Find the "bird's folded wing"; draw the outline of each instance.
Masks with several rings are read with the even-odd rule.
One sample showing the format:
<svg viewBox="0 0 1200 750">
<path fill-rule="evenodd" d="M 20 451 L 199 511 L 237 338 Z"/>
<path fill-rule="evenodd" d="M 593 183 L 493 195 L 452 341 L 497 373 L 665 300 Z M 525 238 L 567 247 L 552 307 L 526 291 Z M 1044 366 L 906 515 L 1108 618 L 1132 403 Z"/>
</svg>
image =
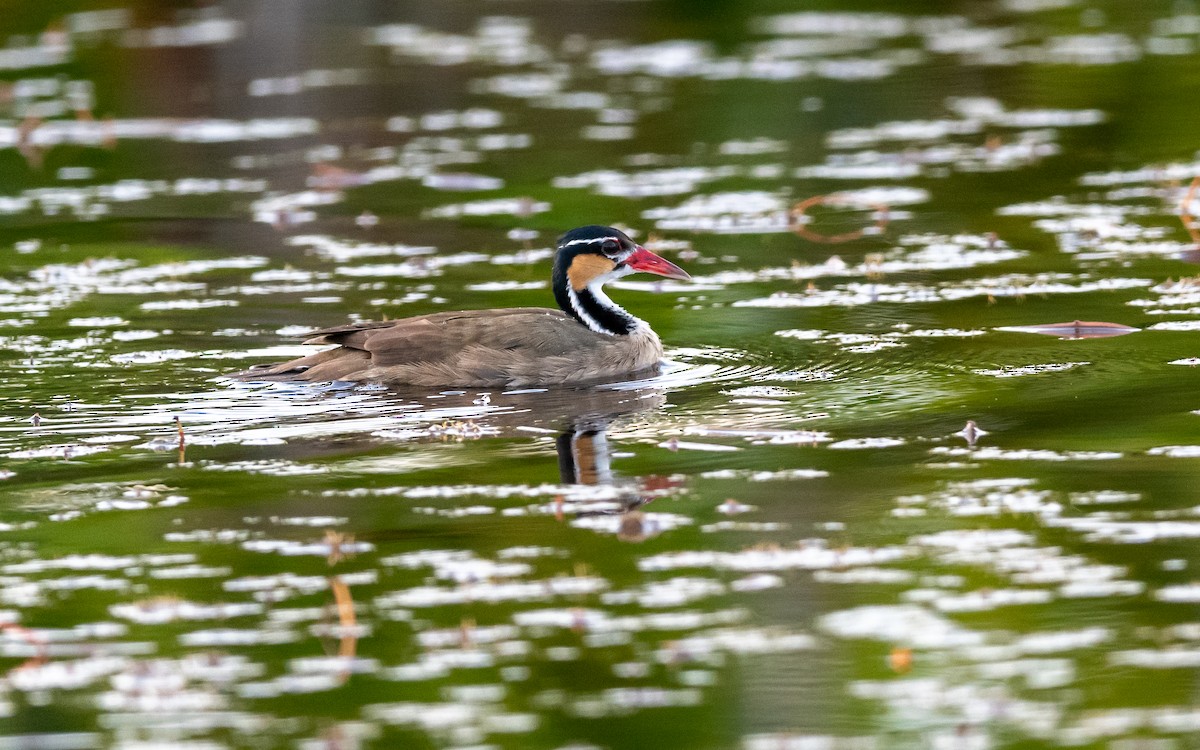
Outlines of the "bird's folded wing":
<svg viewBox="0 0 1200 750">
<path fill-rule="evenodd" d="M 599 336 L 560 311 L 537 308 L 509 308 L 488 310 L 440 313 L 392 321 L 349 325 L 316 331 L 305 343 L 339 345 L 368 352 L 374 367 L 442 361 L 468 348 L 529 352 L 530 357 L 563 355 L 596 345 L 592 339 Z"/>
</svg>

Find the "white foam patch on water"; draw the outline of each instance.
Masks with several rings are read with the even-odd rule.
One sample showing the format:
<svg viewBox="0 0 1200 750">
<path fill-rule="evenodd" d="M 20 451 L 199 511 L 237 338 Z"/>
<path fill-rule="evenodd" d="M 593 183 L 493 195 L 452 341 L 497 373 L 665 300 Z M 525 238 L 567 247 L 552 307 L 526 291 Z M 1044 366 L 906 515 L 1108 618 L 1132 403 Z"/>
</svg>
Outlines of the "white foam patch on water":
<svg viewBox="0 0 1200 750">
<path fill-rule="evenodd" d="M 886 448 L 898 446 L 906 444 L 906 440 L 898 438 L 888 438 L 881 437 L 877 438 L 869 438 L 847 439 L 830 443 L 827 447 L 831 449 L 850 450 L 856 450 Z"/>
<path fill-rule="evenodd" d="M 195 648 L 221 649 L 235 647 L 277 645 L 298 642 L 301 638 L 298 633 L 280 628 L 216 628 L 190 631 L 179 636 L 179 645 Z"/>
<path fill-rule="evenodd" d="M 489 176 L 467 173 L 432 173 L 422 177 L 421 182 L 423 186 L 434 190 L 459 191 L 479 191 L 496 190 L 504 187 L 504 179 Z"/>
<path fill-rule="evenodd" d="M 251 602 L 233 603 L 196 603 L 185 600 L 168 598 L 161 598 L 111 605 L 108 611 L 115 617 L 140 624 L 160 624 L 177 621 L 218 620 L 262 614 L 264 610 L 263 605 Z"/>
<path fill-rule="evenodd" d="M 730 166 L 720 167 L 683 167 L 646 170 L 635 172 L 623 172 L 616 170 L 597 170 L 567 177 L 555 177 L 552 181 L 553 187 L 582 189 L 589 188 L 601 195 L 637 197 L 680 195 L 696 192 L 700 185 L 736 176 L 740 169 Z"/>
<path fill-rule="evenodd" d="M 370 433 L 408 423 L 421 428 L 451 420 L 512 411 L 483 405 L 466 408 L 421 410 L 417 404 L 360 390 L 339 391 L 313 386 L 298 387 L 231 384 L 231 388 L 191 394 L 132 394 L 116 401 L 97 404 L 74 403 L 70 410 L 43 420 L 43 425 L 54 425 L 41 439 L 59 442 L 30 446 L 29 425 L 0 426 L 0 445 L 16 458 L 72 458 L 112 449 L 137 434 L 150 440 L 133 447 L 140 450 L 176 451 L 182 446 L 171 416 L 181 416 L 184 429 L 183 448 L 227 444 L 274 444 L 293 439 L 311 439 L 325 435 Z M 287 465 L 231 464 L 233 470 L 270 471 Z M 292 356 L 292 349 L 261 351 L 265 358 L 279 354 Z M 78 443 L 62 443 L 64 435 L 78 436 Z M 426 438 L 438 437 L 429 431 Z"/>
<path fill-rule="evenodd" d="M 176 349 L 157 349 L 143 351 L 129 352 L 113 355 L 109 358 L 113 363 L 125 365 L 144 365 L 155 364 L 172 361 L 196 358 L 202 356 L 202 352 L 194 352 Z"/>
<path fill-rule="evenodd" d="M 453 587 L 433 586 L 421 586 L 389 593 L 376 598 L 375 606 L 387 609 L 438 607 L 474 603 L 525 602 L 548 601 L 560 597 L 570 597 L 596 593 L 606 590 L 610 584 L 606 579 L 586 576 L 574 576 L 531 581 L 485 582 Z"/>
<path fill-rule="evenodd" d="M 695 577 L 677 577 L 668 579 L 650 582 L 638 588 L 606 592 L 600 595 L 600 603 L 608 605 L 628 605 L 633 604 L 645 608 L 661 608 L 682 606 L 712 597 L 724 595 L 729 590 L 725 584 L 714 579 Z"/>
<path fill-rule="evenodd" d="M 904 507 L 925 506 L 939 508 L 954 516 L 972 517 L 983 516 L 999 516 L 1010 513 L 1031 513 L 1041 516 L 1057 516 L 1063 511 L 1063 505 L 1057 501 L 1057 493 L 1029 488 L 1030 480 L 995 481 L 951 483 L 943 490 L 929 495 L 911 495 L 897 498 L 896 502 Z"/>
<path fill-rule="evenodd" d="M 701 705 L 703 698 L 703 691 L 695 688 L 666 688 L 621 687 L 611 688 L 592 694 L 584 693 L 570 699 L 562 708 L 568 716 L 583 719 L 596 719 L 612 716 L 624 716 L 641 710 L 658 708 L 696 706 Z"/>
<path fill-rule="evenodd" d="M 1196 320 L 1190 321 L 1165 321 L 1148 326 L 1147 330 L 1178 331 L 1191 331 L 1200 330 L 1200 321 Z"/>
<path fill-rule="evenodd" d="M 387 130 L 394 132 L 411 132 L 415 130 L 438 131 L 465 129 L 487 129 L 497 127 L 503 124 L 504 116 L 500 111 L 478 107 L 461 110 L 448 110 L 426 113 L 417 118 L 398 116 L 390 118 L 387 123 Z"/>
<path fill-rule="evenodd" d="M 755 733 L 743 735 L 741 739 L 741 746 L 746 750 L 766 750 L 817 748 L 824 750 L 863 750 L 876 747 L 876 737 L 868 735 L 836 735 L 793 732 L 775 732 L 773 733 Z"/>
<path fill-rule="evenodd" d="M 426 28 L 417 24 L 399 23 L 373 27 L 367 31 L 364 43 L 389 47 L 396 54 L 421 60 L 437 65 L 459 65 L 471 63 L 485 63 L 508 67 L 535 64 L 552 59 L 551 52 L 533 38 L 532 22 L 528 19 L 511 16 L 485 16 L 479 20 L 472 34 L 455 34 Z"/>
<path fill-rule="evenodd" d="M 700 477 L 708 479 L 749 481 L 754 482 L 779 481 L 786 481 L 800 479 L 811 479 L 828 477 L 830 473 L 824 470 L 808 469 L 788 469 L 772 471 L 722 469 L 724 470 L 712 470 L 700 473 Z"/>
<path fill-rule="evenodd" d="M 605 514 L 599 515 L 582 515 L 575 518 L 569 523 L 573 527 L 586 529 L 599 533 L 616 535 L 621 538 L 640 540 L 658 535 L 694 523 L 690 517 L 672 513 L 652 512 L 638 512 L 615 515 L 613 511 L 621 510 L 621 507 L 602 506 L 586 509 Z"/>
<path fill-rule="evenodd" d="M 1081 185 L 1093 187 L 1105 187 L 1136 184 L 1159 184 L 1172 181 L 1186 183 L 1200 172 L 1200 162 L 1182 163 L 1178 161 L 1130 170 L 1118 170 L 1085 174 L 1079 180 Z"/>
<path fill-rule="evenodd" d="M 979 330 L 941 329 L 926 329 L 893 331 L 881 334 L 827 332 L 819 330 L 791 329 L 774 332 L 777 336 L 834 345 L 842 351 L 854 353 L 867 353 L 907 346 L 906 338 L 967 338 L 985 335 L 987 331 Z"/>
<path fill-rule="evenodd" d="M 319 131 L 319 124 L 314 118 L 265 118 L 242 121 L 223 119 L 128 118 L 99 120 L 49 120 L 42 123 L 27 136 L 31 145 L 52 146 L 67 143 L 95 146 L 112 139 L 124 141 L 151 140 L 169 140 L 181 142 L 215 143 L 283 139 L 315 134 Z M 0 127 L 0 142 L 17 142 L 17 126 Z M 119 184 L 142 182 L 137 180 L 129 180 Z"/>
<path fill-rule="evenodd" d="M 761 137 L 750 139 L 737 139 L 723 142 L 718 147 L 718 153 L 724 155 L 747 156 L 780 153 L 785 153 L 789 147 L 786 141 L 768 138 Z"/>
<path fill-rule="evenodd" d="M 22 669 L 16 671 L 10 679 L 13 688 L 23 692 L 32 692 L 57 689 L 80 689 L 97 683 L 129 668 L 131 659 L 124 656 L 99 656 L 40 664 L 28 664 Z M 94 746 L 90 741 L 78 746 L 89 747 Z M 38 739 L 45 739 L 50 742 L 55 741 L 48 737 L 42 736 Z M 65 741 L 62 747 L 75 747 Z"/>
<path fill-rule="evenodd" d="M 754 445 L 816 445 L 833 441 L 827 432 L 806 430 L 792 430 L 693 426 L 684 429 L 685 435 L 724 438 L 736 438 L 744 440 Z"/>
<path fill-rule="evenodd" d="M 113 331 L 113 341 L 144 341 L 162 336 L 161 331 L 146 331 Z"/>
<path fill-rule="evenodd" d="M 519 282 L 521 281 L 496 281 L 494 282 L 483 282 L 466 285 L 464 288 L 471 291 L 519 291 L 526 290 L 543 289 L 548 286 L 547 282 L 541 281 Z"/>
<path fill-rule="evenodd" d="M 1125 454 L 1111 451 L 1057 451 L 1045 449 L 1004 449 L 993 447 L 978 448 L 938 446 L 929 450 L 932 455 L 959 457 L 968 457 L 975 460 L 1036 461 L 1063 462 L 1072 461 L 1106 461 L 1120 459 Z"/>
<path fill-rule="evenodd" d="M 293 540 L 256 538 L 241 542 L 240 546 L 247 551 L 288 556 L 310 556 L 329 557 L 333 555 L 351 555 L 364 554 L 372 551 L 376 548 L 373 543 L 341 539 L 316 542 L 308 542 Z"/>
<path fill-rule="evenodd" d="M 928 601 L 939 611 L 953 613 L 990 611 L 998 608 L 1019 605 L 1046 604 L 1054 599 L 1053 592 L 1036 589 L 985 589 L 957 595 L 950 595 L 939 592 Z"/>
<path fill-rule="evenodd" d="M 966 551 L 973 552 L 993 549 L 1027 545 L 1033 543 L 1034 539 L 1030 534 L 1012 529 L 1000 530 L 948 531 L 914 537 L 913 542 L 919 545 L 962 552 Z"/>
<path fill-rule="evenodd" d="M 659 447 L 665 448 L 672 451 L 679 451 L 679 450 L 717 453 L 724 452 L 735 452 L 741 450 L 738 446 L 730 446 L 714 443 L 705 443 L 686 441 L 681 441 L 675 438 L 672 438 L 659 444 Z"/>
<path fill-rule="evenodd" d="M 534 248 L 536 249 L 524 250 L 513 253 L 502 254 L 496 255 L 491 257 L 490 262 L 497 265 L 513 265 L 517 264 L 526 265 L 538 263 L 554 256 L 554 251 L 547 248 Z"/>
<path fill-rule="evenodd" d="M 701 525 L 700 530 L 704 533 L 714 533 L 731 531 L 738 532 L 750 532 L 757 533 L 783 531 L 789 528 L 789 524 L 778 522 L 721 521 L 716 523 Z"/>
<path fill-rule="evenodd" d="M 1146 451 L 1147 455 L 1158 456 L 1164 456 L 1172 458 L 1195 458 L 1200 457 L 1200 445 L 1177 445 L 1175 446 L 1164 446 L 1152 448 Z"/>
<path fill-rule="evenodd" d="M 233 572 L 231 567 L 218 567 L 198 565 L 180 566 L 154 569 L 150 571 L 150 577 L 159 579 L 170 580 L 205 578 L 226 578 Z"/>
<path fill-rule="evenodd" d="M 1200 649 L 1191 649 L 1175 647 L 1168 649 L 1138 649 L 1113 652 L 1109 654 L 1109 663 L 1115 666 L 1129 666 L 1153 669 L 1194 669 L 1200 666 Z"/>
<path fill-rule="evenodd" d="M 792 549 L 753 549 L 737 552 L 694 551 L 665 553 L 642 558 L 637 565 L 642 571 L 660 571 L 687 568 L 710 568 L 718 570 L 758 571 L 787 570 L 791 569 L 814 570 L 879 564 L 909 558 L 913 553 L 909 548 L 897 547 L 831 549 L 819 541 Z"/>
<path fill-rule="evenodd" d="M 206 309 L 218 307 L 236 307 L 241 303 L 237 300 L 217 299 L 190 300 L 183 299 L 181 300 L 167 300 L 142 303 L 139 307 L 143 310 L 150 311 L 179 310 L 189 310 Z"/>
<path fill-rule="evenodd" d="M 504 499 L 515 498 L 550 498 L 563 497 L 565 501 L 581 502 L 614 500 L 620 497 L 623 491 L 615 486 L 569 485 L 544 484 L 540 485 L 465 485 L 403 486 L 372 488 L 357 488 L 350 490 L 326 490 L 321 493 L 321 497 L 401 497 L 409 499 L 427 499 L 450 500 L 469 497 Z"/>
<path fill-rule="evenodd" d="M 1060 363 L 1034 364 L 1017 366 L 1011 365 L 996 369 L 979 369 L 973 370 L 974 374 L 997 378 L 1009 378 L 1020 377 L 1050 373 L 1062 372 L 1090 365 L 1090 362 L 1066 362 Z"/>
<path fill-rule="evenodd" d="M 1078 518 L 1059 518 L 1046 524 L 1082 533 L 1088 542 L 1110 542 L 1124 544 L 1143 544 L 1175 539 L 1193 539 L 1200 538 L 1200 521 L 1167 520 L 1161 521 L 1129 521 L 1112 519 L 1101 516 L 1089 516 Z"/>
<path fill-rule="evenodd" d="M 326 467 L 298 463 L 282 459 L 265 459 L 263 460 L 249 460 L 229 462 L 201 462 L 200 468 L 210 471 L 235 472 L 242 472 L 250 474 L 260 474 L 272 476 L 303 476 L 326 473 L 330 470 Z M 243 437 L 233 442 L 244 443 L 245 438 Z"/>
<path fill-rule="evenodd" d="M 780 308 L 851 307 L 882 303 L 903 304 L 925 304 L 983 297 L 1017 297 L 1087 293 L 1128 289 L 1149 286 L 1152 282 L 1147 279 L 1106 278 L 1102 280 L 1067 283 L 1068 279 L 1077 278 L 1067 274 L 1049 274 L 1038 276 L 1012 275 L 1004 277 L 976 279 L 964 282 L 947 282 L 929 285 L 909 282 L 883 283 L 854 282 L 827 289 L 814 289 L 801 293 L 777 291 L 768 297 L 734 301 L 733 307 Z M 745 279 L 720 273 L 709 277 L 700 277 L 704 281 L 716 281 L 723 284 L 744 283 Z"/>
<path fill-rule="evenodd" d="M 1143 499 L 1141 493 L 1112 490 L 1098 490 L 1086 492 L 1073 492 L 1068 495 L 1071 504 L 1080 506 L 1103 505 L 1120 504 L 1138 502 Z M 1200 455 L 1199 450 L 1196 455 Z"/>
<path fill-rule="evenodd" d="M 370 243 L 326 235 L 307 234 L 293 236 L 287 239 L 286 243 L 293 246 L 310 248 L 321 257 L 341 263 L 365 257 L 378 257 L 395 256 L 406 257 L 431 255 L 436 253 L 436 248 L 431 246 L 418 246 L 403 244 L 388 244 Z"/>
<path fill-rule="evenodd" d="M 894 569 L 865 566 L 844 571 L 820 570 L 813 573 L 813 580 L 823 583 L 863 585 L 877 585 L 881 584 L 896 585 L 902 585 L 911 583 L 916 579 L 916 575 L 909 571 Z"/>
<path fill-rule="evenodd" d="M 996 123 L 1020 129 L 1009 138 L 989 140 L 981 145 L 976 137 L 972 142 L 963 143 L 946 140 L 931 142 L 914 141 L 903 151 L 880 151 L 872 149 L 830 153 L 822 164 L 804 166 L 794 170 L 794 176 L 803 179 L 872 180 L 886 179 L 904 180 L 920 177 L 945 177 L 954 172 L 990 172 L 1014 170 L 1030 166 L 1061 152 L 1055 131 L 1048 129 L 1032 129 L 1013 118 L 1012 123 Z M 870 143 L 882 135 L 871 131 L 851 131 L 842 135 L 839 146 L 859 141 Z M 969 129 L 972 125 L 961 126 Z"/>
<path fill-rule="evenodd" d="M 791 220 L 789 206 L 779 195 L 762 191 L 743 191 L 696 195 L 678 206 L 649 209 L 642 212 L 642 218 L 653 220 L 659 229 L 668 230 L 718 233 L 723 234 L 780 232 L 791 231 Z"/>
<path fill-rule="evenodd" d="M 399 263 L 348 265 L 337 266 L 334 270 L 336 274 L 354 277 L 367 277 L 371 278 L 384 277 L 425 278 L 441 275 L 444 267 L 466 265 L 489 261 L 489 256 L 479 253 L 466 252 L 462 253 L 438 255 L 423 257 Z"/>
<path fill-rule="evenodd" d="M 105 317 L 72 318 L 68 321 L 68 325 L 74 327 L 100 328 L 105 327 L 111 327 L 128 325 L 130 321 L 114 316 L 109 316 Z"/>
<path fill-rule="evenodd" d="M 28 560 L 20 563 L 10 563 L 3 567 L 4 572 L 16 574 L 37 573 L 55 570 L 116 570 L 140 566 L 159 566 L 194 562 L 196 556 L 189 554 L 149 555 L 135 555 L 115 556 L 99 554 L 74 554 L 58 558 Z"/>
<path fill-rule="evenodd" d="M 426 215 L 432 218 L 457 218 L 467 216 L 484 216 L 507 215 L 518 216 L 523 218 L 532 215 L 549 211 L 552 205 L 548 202 L 529 199 L 518 199 L 506 198 L 445 205 L 426 210 Z"/>
<path fill-rule="evenodd" d="M 840 149 L 854 149 L 877 145 L 886 142 L 910 142 L 939 141 L 954 136 L 979 134 L 983 126 L 981 118 L 960 120 L 897 121 L 885 122 L 868 128 L 847 128 L 830 131 L 826 136 L 826 144 L 829 148 Z"/>
<path fill-rule="evenodd" d="M 821 629 L 839 638 L 880 640 L 885 642 L 911 644 L 914 648 L 931 649 L 949 649 L 984 645 L 986 634 L 967 629 L 920 606 L 906 604 L 902 605 L 868 605 L 826 614 L 817 620 Z"/>
<path fill-rule="evenodd" d="M 1154 593 L 1154 597 L 1160 601 L 1182 603 L 1200 603 L 1200 583 L 1194 583 L 1192 584 L 1185 584 L 1162 587 Z"/>
<path fill-rule="evenodd" d="M 257 267 L 266 264 L 265 258 L 253 256 L 166 263 L 139 267 L 135 261 L 111 258 L 91 260 L 76 264 L 47 264 L 34 269 L 24 278 L 5 285 L 5 294 L 0 311 L 18 309 L 28 312 L 46 312 L 67 307 L 96 294 L 115 295 L 154 295 L 204 291 L 206 284 L 179 279 L 226 269 L 238 270 Z M 74 317 L 68 323 L 74 327 L 105 328 L 128 325 L 128 321 L 118 316 Z"/>
<path fill-rule="evenodd" d="M 10 452 L 4 455 L 11 459 L 41 459 L 46 458 L 70 460 L 108 451 L 110 447 L 101 445 L 67 444 L 60 444 Z"/>
<path fill-rule="evenodd" d="M 777 386 L 744 386 L 744 387 L 722 390 L 721 394 L 744 397 L 774 399 L 779 399 L 799 396 L 803 395 L 801 392 L 790 389 Z"/>
</svg>

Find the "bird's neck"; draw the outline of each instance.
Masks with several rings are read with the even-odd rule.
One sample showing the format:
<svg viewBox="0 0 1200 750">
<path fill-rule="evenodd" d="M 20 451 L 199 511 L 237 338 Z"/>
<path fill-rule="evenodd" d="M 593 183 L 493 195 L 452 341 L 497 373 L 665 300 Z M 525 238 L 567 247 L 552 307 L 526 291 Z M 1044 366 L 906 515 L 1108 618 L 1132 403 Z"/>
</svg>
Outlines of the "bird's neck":
<svg viewBox="0 0 1200 750">
<path fill-rule="evenodd" d="M 571 287 L 564 273 L 561 279 L 556 271 L 553 285 L 556 300 L 561 309 L 594 332 L 612 335 L 627 335 L 645 327 L 645 323 L 625 310 L 609 299 L 598 284 L 593 284 L 577 290 Z"/>
</svg>

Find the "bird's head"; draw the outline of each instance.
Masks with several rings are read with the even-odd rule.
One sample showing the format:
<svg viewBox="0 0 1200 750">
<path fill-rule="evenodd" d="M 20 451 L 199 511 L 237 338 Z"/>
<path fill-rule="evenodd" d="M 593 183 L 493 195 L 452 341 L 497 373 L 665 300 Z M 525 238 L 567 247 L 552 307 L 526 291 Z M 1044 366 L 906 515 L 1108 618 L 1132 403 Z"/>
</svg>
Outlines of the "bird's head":
<svg viewBox="0 0 1200 750">
<path fill-rule="evenodd" d="M 622 232 L 611 227 L 591 225 L 571 230 L 558 239 L 555 263 L 555 277 L 560 277 L 569 287 L 577 292 L 635 272 L 645 272 L 675 279 L 687 280 L 691 277 L 681 268 L 637 244 Z"/>
</svg>

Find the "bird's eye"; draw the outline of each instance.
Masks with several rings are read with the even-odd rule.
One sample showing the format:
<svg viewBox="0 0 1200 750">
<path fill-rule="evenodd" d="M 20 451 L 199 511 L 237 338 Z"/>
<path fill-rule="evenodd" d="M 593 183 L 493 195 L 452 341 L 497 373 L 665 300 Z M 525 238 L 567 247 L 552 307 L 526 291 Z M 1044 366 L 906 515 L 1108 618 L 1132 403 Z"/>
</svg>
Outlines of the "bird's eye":
<svg viewBox="0 0 1200 750">
<path fill-rule="evenodd" d="M 615 240 L 610 239 L 602 243 L 602 250 L 605 254 L 612 255 L 620 251 L 620 244 Z"/>
</svg>

